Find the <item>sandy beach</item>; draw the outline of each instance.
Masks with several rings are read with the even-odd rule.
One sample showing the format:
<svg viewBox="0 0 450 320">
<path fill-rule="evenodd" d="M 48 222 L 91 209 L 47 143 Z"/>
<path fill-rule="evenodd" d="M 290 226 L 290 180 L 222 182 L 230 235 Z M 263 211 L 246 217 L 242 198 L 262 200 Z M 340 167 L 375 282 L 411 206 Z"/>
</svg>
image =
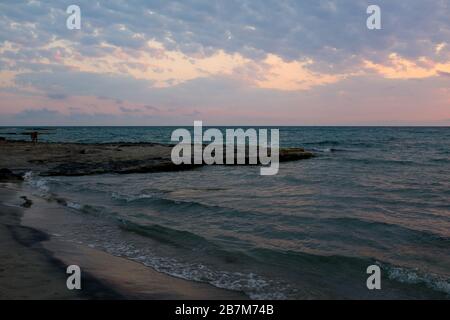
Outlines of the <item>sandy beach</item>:
<svg viewBox="0 0 450 320">
<path fill-rule="evenodd" d="M 100 298 L 120 298 L 120 294 L 108 288 L 88 275 L 85 280 L 86 289 L 82 292 L 67 290 L 65 283 L 66 279 L 64 265 L 42 246 L 42 242 L 49 239 L 48 235 L 35 229 L 23 226 L 20 222 L 25 210 L 21 206 L 24 200 L 19 197 L 24 195 L 16 190 L 17 186 L 8 185 L 6 188 L 3 184 L 0 188 L 0 247 L 0 258 L 2 262 L 0 272 L 0 299 L 77 299 Z"/>
<path fill-rule="evenodd" d="M 2 262 L 0 270 L 0 299 L 195 299 L 246 299 L 246 296 L 238 292 L 218 289 L 207 284 L 192 282 L 176 278 L 157 272 L 150 268 L 138 263 L 93 249 L 81 244 L 58 240 L 58 238 L 35 228 L 40 227 L 48 231 L 61 222 L 45 223 L 57 215 L 63 218 L 65 209 L 56 203 L 37 198 L 24 192 L 19 184 L 0 184 L 0 258 Z M 66 267 L 73 264 L 79 265 L 82 271 L 82 290 L 69 291 L 66 287 Z M 24 200 L 25 196 L 33 204 L 28 208 L 23 208 Z"/>
</svg>

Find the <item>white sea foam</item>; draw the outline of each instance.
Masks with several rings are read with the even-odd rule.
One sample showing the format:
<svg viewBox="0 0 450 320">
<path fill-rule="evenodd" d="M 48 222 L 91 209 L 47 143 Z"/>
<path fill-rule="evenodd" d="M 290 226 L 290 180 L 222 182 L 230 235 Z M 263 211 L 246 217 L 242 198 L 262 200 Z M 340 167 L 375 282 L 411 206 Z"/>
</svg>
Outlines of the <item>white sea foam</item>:
<svg viewBox="0 0 450 320">
<path fill-rule="evenodd" d="M 50 197 L 50 188 L 48 185 L 48 180 L 38 176 L 34 173 L 34 172 L 30 171 L 24 174 L 24 179 L 26 184 L 32 188 L 32 194 L 46 198 Z"/>
<path fill-rule="evenodd" d="M 150 199 L 155 197 L 155 195 L 151 194 L 143 193 L 145 194 L 129 195 L 123 194 L 115 192 L 114 191 L 111 195 L 112 198 L 118 200 L 122 200 L 128 202 L 132 202 L 141 199 Z"/>
<path fill-rule="evenodd" d="M 400 267 L 385 267 L 388 271 L 388 275 L 390 279 L 409 284 L 424 284 L 428 287 L 434 290 L 438 291 L 443 292 L 450 295 L 450 279 L 445 279 L 441 276 L 430 274 L 423 274 L 419 271 Z"/>
<path fill-rule="evenodd" d="M 269 279 L 267 279 L 255 273 L 247 273 L 217 270 L 210 267 L 202 263 L 193 263 L 181 261 L 177 258 L 159 255 L 152 247 L 148 245 L 147 239 L 143 239 L 139 236 L 132 234 L 126 234 L 126 239 L 121 231 L 114 222 L 88 215 L 87 214 L 85 223 L 81 225 L 77 223 L 63 225 L 65 229 L 60 231 L 69 241 L 73 241 L 77 243 L 84 243 L 93 248 L 101 250 L 113 255 L 129 259 L 138 262 L 155 270 L 172 276 L 192 281 L 197 281 L 207 283 L 220 288 L 245 292 L 251 299 L 286 299 L 292 291 L 288 284 L 282 283 Z M 73 202 L 67 202 L 66 206 L 78 209 L 80 205 Z"/>
<path fill-rule="evenodd" d="M 73 209 L 78 210 L 80 210 L 84 207 L 80 204 L 75 202 L 69 202 L 71 201 L 67 202 L 66 206 Z"/>
</svg>

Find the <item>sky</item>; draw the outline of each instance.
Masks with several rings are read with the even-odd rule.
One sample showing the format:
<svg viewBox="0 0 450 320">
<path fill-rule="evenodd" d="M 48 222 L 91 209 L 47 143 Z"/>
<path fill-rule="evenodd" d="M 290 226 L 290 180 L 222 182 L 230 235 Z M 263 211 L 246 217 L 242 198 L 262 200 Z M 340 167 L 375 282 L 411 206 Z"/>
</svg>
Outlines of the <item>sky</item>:
<svg viewBox="0 0 450 320">
<path fill-rule="evenodd" d="M 35 125 L 192 125 L 194 120 L 201 120 L 206 125 L 450 125 L 450 0 L 259 0 L 160 0 L 53 1 L 0 1 L 0 126 Z M 381 30 L 369 30 L 366 25 L 368 6 L 374 4 L 381 8 Z M 81 29 L 69 30 L 66 25 L 68 6 L 74 4 L 81 8 Z"/>
</svg>

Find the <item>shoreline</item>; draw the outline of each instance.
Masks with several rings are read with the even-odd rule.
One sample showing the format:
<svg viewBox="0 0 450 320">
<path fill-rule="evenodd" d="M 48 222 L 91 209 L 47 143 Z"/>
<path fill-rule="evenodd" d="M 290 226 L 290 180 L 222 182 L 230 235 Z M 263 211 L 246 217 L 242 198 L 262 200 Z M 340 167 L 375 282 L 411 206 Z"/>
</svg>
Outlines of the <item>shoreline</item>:
<svg viewBox="0 0 450 320">
<path fill-rule="evenodd" d="M 163 300 L 167 299 L 210 300 L 244 300 L 249 298 L 241 292 L 217 288 L 209 284 L 186 280 L 167 275 L 134 261 L 107 253 L 81 244 L 62 241 L 41 229 L 31 215 L 44 217 L 49 209 L 42 206 L 45 201 L 27 193 L 17 184 L 0 184 L 0 239 L 2 268 L 0 270 L 0 299 L 142 299 Z M 79 265 L 82 271 L 82 290 L 69 291 L 66 287 L 66 267 L 73 264 Z M 64 214 L 64 208 L 52 202 L 52 210 L 57 214 Z M 24 202 L 23 196 L 32 203 L 27 209 L 21 206 Z"/>
<path fill-rule="evenodd" d="M 23 193 L 0 184 L 0 258 L 2 265 L 0 272 L 0 300 L 16 300 L 77 299 L 118 299 L 124 297 L 112 289 L 107 287 L 87 272 L 84 280 L 85 288 L 82 292 L 70 291 L 66 288 L 66 276 L 64 264 L 54 257 L 47 249 L 42 246 L 42 242 L 49 239 L 48 235 L 38 230 L 22 225 L 21 221 L 25 208 L 21 207 L 21 197 Z"/>
</svg>

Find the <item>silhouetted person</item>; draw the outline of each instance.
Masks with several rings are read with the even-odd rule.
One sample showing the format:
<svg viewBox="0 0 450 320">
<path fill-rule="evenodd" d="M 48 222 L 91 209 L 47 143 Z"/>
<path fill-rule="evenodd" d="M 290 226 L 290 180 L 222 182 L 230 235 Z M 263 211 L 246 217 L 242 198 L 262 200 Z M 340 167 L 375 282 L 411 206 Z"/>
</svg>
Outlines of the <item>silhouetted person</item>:
<svg viewBox="0 0 450 320">
<path fill-rule="evenodd" d="M 31 137 L 32 143 L 37 143 L 38 141 L 38 133 L 39 132 L 35 131 L 31 133 Z"/>
</svg>

